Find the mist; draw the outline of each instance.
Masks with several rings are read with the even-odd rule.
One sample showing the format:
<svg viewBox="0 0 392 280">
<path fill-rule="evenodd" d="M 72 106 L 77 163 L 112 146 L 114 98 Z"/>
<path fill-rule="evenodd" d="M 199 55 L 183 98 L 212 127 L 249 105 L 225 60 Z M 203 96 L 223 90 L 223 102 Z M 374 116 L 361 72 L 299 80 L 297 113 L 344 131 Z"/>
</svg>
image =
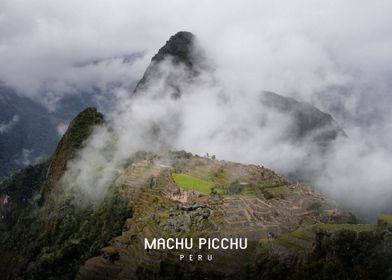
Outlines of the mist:
<svg viewBox="0 0 392 280">
<path fill-rule="evenodd" d="M 109 114 L 107 126 L 99 127 L 87 142 L 86 147 L 71 164 L 63 179 L 65 185 L 80 188 L 94 199 L 100 198 L 122 172 L 129 159 L 136 151 L 143 150 L 163 153 L 169 150 L 183 149 L 199 155 L 213 154 L 220 160 L 227 160 L 264 165 L 283 174 L 305 171 L 312 175 L 309 179 L 318 190 L 365 218 L 372 219 L 382 210 L 389 210 L 391 190 L 389 184 L 392 178 L 388 163 L 392 159 L 390 153 L 380 149 L 371 148 L 358 139 L 341 137 L 335 141 L 326 154 L 319 151 L 317 145 L 308 137 L 298 144 L 287 139 L 287 132 L 293 124 L 293 120 L 287 115 L 260 102 L 261 91 L 245 91 L 241 88 L 233 88 L 229 81 L 218 79 L 218 70 L 206 70 L 190 80 L 188 70 L 184 65 L 173 64 L 169 58 L 159 65 L 159 77 L 150 81 L 143 91 L 133 96 L 124 94 L 113 113 Z M 173 98 L 173 81 L 182 94 L 179 98 Z"/>
<path fill-rule="evenodd" d="M 170 149 L 182 149 L 202 155 L 208 153 L 216 155 L 218 159 L 260 164 L 288 175 L 300 166 L 313 171 L 312 182 L 317 189 L 365 217 L 372 218 L 380 211 L 387 210 L 392 200 L 392 114 L 390 109 L 392 72 L 392 20 L 389 12 L 392 8 L 390 1 L 369 2 L 365 1 L 329 1 L 324 3 L 311 1 L 273 1 L 243 1 L 240 6 L 234 1 L 217 2 L 203 1 L 194 2 L 173 0 L 163 2 L 149 1 L 68 1 L 60 4 L 49 1 L 28 2 L 5 0 L 0 3 L 0 80 L 18 89 L 19 94 L 40 100 L 52 109 L 64 94 L 81 94 L 82 89 L 98 85 L 104 90 L 113 83 L 122 85 L 116 89 L 114 110 L 107 115 L 109 125 L 97 129 L 64 178 L 68 184 L 83 186 L 93 196 L 106 190 L 132 153 L 140 149 L 158 151 Z M 178 83 L 183 94 L 179 100 L 172 99 L 164 77 L 173 72 L 182 82 L 183 69 L 174 66 L 168 61 L 161 66 L 162 78 L 148 87 L 148 91 L 135 98 L 131 98 L 131 83 L 140 79 L 151 58 L 169 37 L 180 30 L 189 30 L 197 36 L 199 45 L 204 49 L 215 71 L 202 73 L 195 81 Z M 268 90 L 312 104 L 333 116 L 348 135 L 348 139 L 338 139 L 328 153 L 321 156 L 315 150 L 313 144 L 306 141 L 294 144 L 285 140 L 283 136 L 292 121 L 284 115 L 260 104 L 258 100 L 261 90 Z M 133 54 L 140 54 L 132 63 L 124 64 L 122 58 Z M 158 135 L 150 134 L 153 126 L 161 127 Z"/>
</svg>

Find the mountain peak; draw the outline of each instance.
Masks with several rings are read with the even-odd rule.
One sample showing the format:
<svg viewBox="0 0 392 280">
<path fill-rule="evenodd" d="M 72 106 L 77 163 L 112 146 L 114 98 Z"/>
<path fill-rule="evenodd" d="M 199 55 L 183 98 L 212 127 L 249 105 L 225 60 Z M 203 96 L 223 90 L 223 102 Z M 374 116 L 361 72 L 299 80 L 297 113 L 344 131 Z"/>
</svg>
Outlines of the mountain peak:
<svg viewBox="0 0 392 280">
<path fill-rule="evenodd" d="M 163 47 L 160 48 L 158 52 L 152 57 L 151 61 L 142 78 L 137 85 L 134 91 L 134 93 L 141 91 L 146 90 L 150 81 L 156 81 L 162 77 L 162 69 L 159 68 L 167 58 L 175 67 L 180 64 L 185 65 L 191 77 L 196 76 L 200 68 L 205 68 L 206 60 L 201 50 L 195 51 L 195 37 L 191 32 L 181 31 L 170 37 Z M 171 80 L 178 80 L 176 78 L 171 77 Z M 178 92 L 177 87 L 174 92 Z"/>
<path fill-rule="evenodd" d="M 166 56 L 170 55 L 172 58 L 174 63 L 182 62 L 186 64 L 192 64 L 191 58 L 192 48 L 195 37 L 191 32 L 184 31 L 180 31 L 174 35 L 170 37 L 170 38 L 163 47 L 159 49 L 158 53 L 152 58 L 152 61 L 159 62 L 163 60 Z"/>
</svg>

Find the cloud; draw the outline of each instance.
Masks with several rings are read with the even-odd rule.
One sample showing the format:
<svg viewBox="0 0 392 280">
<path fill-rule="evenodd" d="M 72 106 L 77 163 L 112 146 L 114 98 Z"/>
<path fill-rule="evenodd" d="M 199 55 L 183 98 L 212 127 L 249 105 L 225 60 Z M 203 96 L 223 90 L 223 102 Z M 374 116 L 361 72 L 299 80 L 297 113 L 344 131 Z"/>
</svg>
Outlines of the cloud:
<svg viewBox="0 0 392 280">
<path fill-rule="evenodd" d="M 206 77 L 193 85 L 183 84 L 186 94 L 179 105 L 167 97 L 154 99 L 154 103 L 148 98 L 134 102 L 126 101 L 130 91 L 127 87 L 118 87 L 120 104 L 112 114 L 113 126 L 118 128 L 118 138 L 108 159 L 98 158 L 94 162 L 108 160 L 115 168 L 122 165 L 125 155 L 138 148 L 149 147 L 156 149 L 168 143 L 201 154 L 208 152 L 222 158 L 265 164 L 285 173 L 302 164 L 317 168 L 317 185 L 323 191 L 336 198 L 342 198 L 341 194 L 355 195 L 356 199 L 349 203 L 363 213 L 372 208 L 382 209 L 386 203 L 382 202 L 392 192 L 388 168 L 392 160 L 391 105 L 392 57 L 392 20 L 390 16 L 391 1 L 304 1 L 232 1 L 188 1 L 170 0 L 162 2 L 152 1 L 69 1 L 61 3 L 47 0 L 31 1 L 4 0 L 0 5 L 0 79 L 19 89 L 21 93 L 37 99 L 49 96 L 55 100 L 65 94 L 82 92 L 78 89 L 98 85 L 105 88 L 112 83 L 130 84 L 140 78 L 151 57 L 169 36 L 180 30 L 192 31 L 215 64 L 215 82 Z M 300 147 L 276 140 L 291 120 L 255 102 L 260 90 L 269 90 L 308 102 L 333 115 L 346 131 L 350 140 L 339 142 L 332 153 L 324 158 L 308 158 L 312 150 L 306 142 Z M 159 141 L 146 144 L 143 138 L 150 124 L 164 123 L 168 140 L 164 137 Z M 92 138 L 90 154 L 96 149 L 105 153 L 106 141 Z M 137 53 L 143 54 L 131 64 L 123 64 L 120 57 Z M 266 119 L 264 131 L 254 129 L 259 118 Z M 87 165 L 88 158 L 81 155 L 81 165 Z M 155 92 L 162 90 L 162 84 L 156 84 Z M 111 137 L 107 136 L 108 143 L 112 143 Z M 366 197 L 374 198 L 366 203 Z"/>
<path fill-rule="evenodd" d="M 388 1 L 379 1 L 375 4 L 364 1 L 331 1 L 324 3 L 301 1 L 294 3 L 287 1 L 245 1 L 240 5 L 234 1 L 225 1 L 224 5 L 207 1 L 197 2 L 172 0 L 159 3 L 155 1 L 82 1 L 73 0 L 61 3 L 43 0 L 33 2 L 6 0 L 1 3 L 0 32 L 0 61 L 3 67 L 0 72 L 0 78 L 30 94 L 41 89 L 43 84 L 53 81 L 61 81 L 73 71 L 79 72 L 71 66 L 84 61 L 112 57 L 146 51 L 143 67 L 138 67 L 138 74 L 141 75 L 151 56 L 168 36 L 180 30 L 189 30 L 195 33 L 225 72 L 236 82 L 290 94 L 294 91 L 307 97 L 327 84 L 340 84 L 349 81 L 353 73 L 376 76 L 390 72 L 391 58 L 387 55 L 391 45 L 390 17 L 388 11 L 391 5 Z M 244 70 L 250 75 L 237 75 Z"/>
<path fill-rule="evenodd" d="M 15 124 L 19 122 L 19 117 L 18 115 L 14 115 L 10 121 L 6 123 L 0 123 L 0 135 L 4 133 L 7 133 Z"/>
<path fill-rule="evenodd" d="M 27 166 L 31 164 L 33 163 L 31 162 L 36 162 L 40 159 L 38 158 L 33 159 L 31 158 L 32 156 L 33 150 L 25 149 L 23 149 L 21 154 L 19 158 L 15 160 L 15 162 L 22 165 L 23 166 Z"/>
<path fill-rule="evenodd" d="M 66 131 L 68 127 L 68 124 L 66 123 L 61 123 L 57 125 L 57 133 L 60 134 L 58 135 L 62 137 Z"/>
</svg>

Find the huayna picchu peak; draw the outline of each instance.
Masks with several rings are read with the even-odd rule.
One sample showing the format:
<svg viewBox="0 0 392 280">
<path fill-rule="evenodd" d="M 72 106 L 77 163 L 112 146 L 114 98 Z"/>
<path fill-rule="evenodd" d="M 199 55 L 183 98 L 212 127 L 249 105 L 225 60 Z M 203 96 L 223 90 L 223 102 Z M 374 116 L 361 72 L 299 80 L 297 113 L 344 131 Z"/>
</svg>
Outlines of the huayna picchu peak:
<svg viewBox="0 0 392 280">
<path fill-rule="evenodd" d="M 168 56 L 172 56 L 174 64 L 179 62 L 184 63 L 190 66 L 193 64 L 193 59 L 191 58 L 195 36 L 190 32 L 184 31 L 180 31 L 174 35 L 170 37 L 170 38 L 163 47 L 159 49 L 158 54 L 154 55 L 151 61 L 157 63 L 163 60 Z"/>
<path fill-rule="evenodd" d="M 196 77 L 202 71 L 211 71 L 212 69 L 202 48 L 198 46 L 196 37 L 190 32 L 181 31 L 170 37 L 166 44 L 152 57 L 150 65 L 147 68 L 142 78 L 138 83 L 134 91 L 136 93 L 147 90 L 149 83 L 153 83 L 165 76 L 165 83 L 176 91 L 176 96 L 180 94 L 178 84 L 184 82 L 184 79 L 191 79 Z M 170 65 L 177 67 L 183 66 L 184 68 L 180 75 L 171 70 L 160 68 L 170 68 Z M 168 74 L 164 75 L 164 71 L 168 71 Z M 169 65 L 165 65 L 165 63 L 169 63 Z"/>
</svg>

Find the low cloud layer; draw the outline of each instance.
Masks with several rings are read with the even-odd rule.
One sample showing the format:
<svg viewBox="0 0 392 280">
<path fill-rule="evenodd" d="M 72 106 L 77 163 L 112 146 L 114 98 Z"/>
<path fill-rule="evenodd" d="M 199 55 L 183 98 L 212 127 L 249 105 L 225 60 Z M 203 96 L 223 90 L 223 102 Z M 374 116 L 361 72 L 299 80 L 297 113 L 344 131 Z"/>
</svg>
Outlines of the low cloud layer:
<svg viewBox="0 0 392 280">
<path fill-rule="evenodd" d="M 264 164 L 286 174 L 300 164 L 315 167 L 315 182 L 322 191 L 364 213 L 374 213 L 387 207 L 392 195 L 392 144 L 391 82 L 392 72 L 392 20 L 389 12 L 392 8 L 391 1 L 330 1 L 326 2 L 304 1 L 252 1 L 236 2 L 186 1 L 172 0 L 161 2 L 151 1 L 69 1 L 62 3 L 45 0 L 31 2 L 7 0 L 0 3 L 0 80 L 18 89 L 20 93 L 51 104 L 66 94 L 83 92 L 84 88 L 100 85 L 104 89 L 112 83 L 124 85 L 118 91 L 119 104 L 110 117 L 118 138 L 110 154 L 105 154 L 107 144 L 114 141 L 110 132 L 105 129 L 90 142 L 77 166 L 90 166 L 91 159 L 109 163 L 97 168 L 106 168 L 101 177 L 103 183 L 134 149 L 147 148 L 158 149 L 167 144 L 201 154 L 208 152 L 224 159 Z M 180 30 L 188 30 L 194 33 L 215 66 L 214 80 L 210 76 L 202 77 L 193 85 L 184 85 L 185 94 L 179 105 L 167 97 L 152 98 L 153 92 L 135 102 L 129 101 L 130 85 L 141 77 L 152 56 L 168 37 Z M 291 120 L 256 103 L 259 90 L 269 90 L 308 102 L 333 115 L 349 136 L 348 140 L 339 141 L 334 150 L 322 158 L 313 154 L 307 143 L 295 146 L 277 140 Z M 144 141 L 150 124 L 165 123 L 165 132 L 169 140 L 162 136 L 162 141 Z M 124 64 L 122 57 L 139 54 L 132 63 Z M 255 129 L 259 118 L 266 120 L 264 130 Z M 162 84 L 157 83 L 152 91 L 162 92 Z M 102 152 L 93 156 L 95 148 Z M 83 182 L 89 186 L 95 182 Z"/>
</svg>

